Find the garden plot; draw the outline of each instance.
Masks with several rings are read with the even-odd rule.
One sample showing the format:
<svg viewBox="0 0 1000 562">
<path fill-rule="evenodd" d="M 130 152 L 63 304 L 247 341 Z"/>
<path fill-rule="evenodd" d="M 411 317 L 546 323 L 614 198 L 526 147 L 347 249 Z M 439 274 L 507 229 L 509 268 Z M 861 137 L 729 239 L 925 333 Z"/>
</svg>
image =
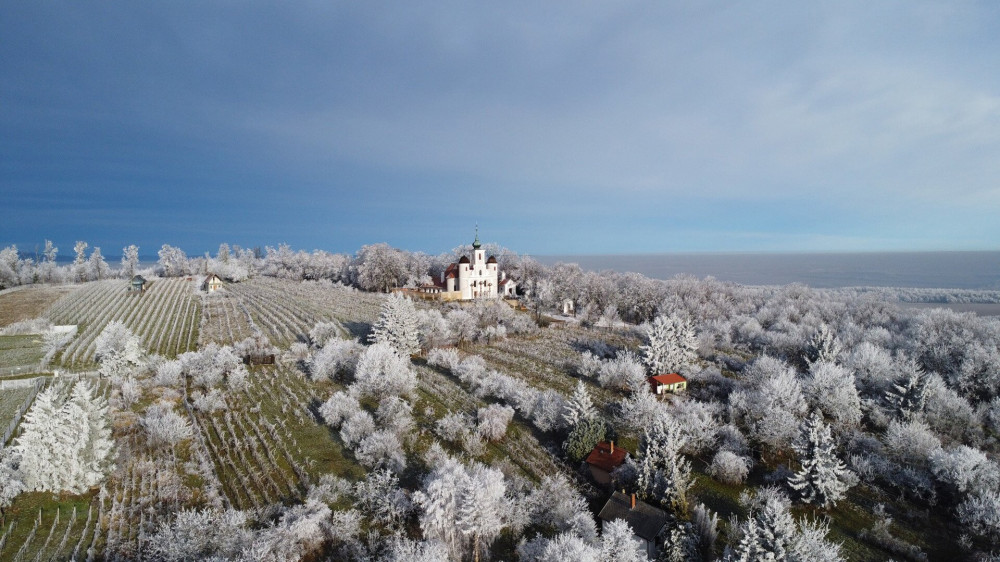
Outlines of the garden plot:
<svg viewBox="0 0 1000 562">
<path fill-rule="evenodd" d="M 44 341 L 43 336 L 35 334 L 30 335 L 0 336 L 0 372 L 4 367 L 9 367 L 39 364 L 44 356 Z"/>
</svg>

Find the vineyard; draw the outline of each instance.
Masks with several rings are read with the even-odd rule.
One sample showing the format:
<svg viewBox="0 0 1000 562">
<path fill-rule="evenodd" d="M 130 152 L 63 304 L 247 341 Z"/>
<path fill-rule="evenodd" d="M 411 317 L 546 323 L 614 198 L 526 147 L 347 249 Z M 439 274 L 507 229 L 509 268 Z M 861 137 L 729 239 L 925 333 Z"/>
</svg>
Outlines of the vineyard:
<svg viewBox="0 0 1000 562">
<path fill-rule="evenodd" d="M 198 329 L 201 312 L 200 300 L 194 295 L 194 283 L 181 278 L 155 280 L 142 295 L 127 293 L 128 282 L 123 280 L 106 280 L 89 283 L 56 301 L 45 314 L 54 324 L 74 324 L 79 326 L 78 336 L 62 351 L 60 362 L 65 367 L 78 368 L 94 364 L 95 339 L 109 322 L 120 321 L 141 338 L 143 346 L 149 352 L 171 357 L 195 348 L 198 340 Z"/>
</svg>

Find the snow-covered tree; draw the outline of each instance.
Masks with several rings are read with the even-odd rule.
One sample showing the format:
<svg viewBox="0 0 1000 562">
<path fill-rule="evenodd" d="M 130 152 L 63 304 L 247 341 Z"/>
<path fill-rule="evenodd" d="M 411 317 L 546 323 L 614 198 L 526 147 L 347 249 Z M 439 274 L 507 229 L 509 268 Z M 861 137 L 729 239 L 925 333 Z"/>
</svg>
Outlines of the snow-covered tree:
<svg viewBox="0 0 1000 562">
<path fill-rule="evenodd" d="M 28 491 L 60 491 L 69 488 L 71 481 L 72 461 L 66 457 L 76 449 L 75 442 L 78 436 L 70 425 L 66 423 L 58 390 L 55 385 L 51 385 L 36 396 L 32 406 L 25 415 L 21 424 L 22 434 L 15 442 L 15 449 L 21 460 L 24 489 Z"/>
<path fill-rule="evenodd" d="M 386 343 L 405 357 L 420 352 L 419 327 L 419 319 L 413 303 L 410 299 L 398 294 L 394 294 L 387 299 L 383 305 L 380 316 L 373 326 L 368 340 L 372 343 Z"/>
<path fill-rule="evenodd" d="M 158 264 L 164 276 L 169 277 L 186 275 L 190 272 L 188 260 L 186 254 L 179 248 L 173 247 L 165 243 L 158 252 Z"/>
<path fill-rule="evenodd" d="M 506 494 L 506 486 L 503 474 L 499 470 L 476 463 L 467 471 L 469 479 L 463 492 L 462 500 L 458 510 L 457 524 L 462 533 L 471 539 L 474 560 L 479 561 L 481 552 L 486 551 L 505 526 L 510 506 Z"/>
<path fill-rule="evenodd" d="M 351 388 L 362 395 L 372 396 L 379 399 L 389 396 L 410 395 L 416 387 L 417 380 L 408 357 L 400 356 L 394 347 L 384 342 L 380 342 L 367 347 L 359 358 L 355 371 L 355 382 Z"/>
<path fill-rule="evenodd" d="M 653 374 L 675 372 L 693 364 L 697 357 L 697 337 L 693 325 L 690 321 L 674 315 L 665 316 L 660 315 L 649 326 L 647 330 L 648 344 L 641 347 L 647 365 Z"/>
<path fill-rule="evenodd" d="M 594 419 L 597 415 L 597 411 L 593 404 L 585 385 L 581 380 L 577 382 L 574 392 L 567 402 L 563 415 L 566 425 L 572 429 L 579 423 L 584 420 Z"/>
<path fill-rule="evenodd" d="M 843 497 L 849 487 L 852 476 L 849 470 L 836 456 L 836 445 L 831 435 L 830 428 L 824 424 L 820 412 L 816 409 L 802 426 L 800 439 L 792 446 L 800 456 L 801 469 L 788 479 L 790 487 L 796 491 L 804 502 L 826 507 L 835 503 Z"/>
<path fill-rule="evenodd" d="M 103 376 L 119 379 L 124 377 L 133 369 L 142 364 L 144 354 L 141 345 L 140 339 L 120 321 L 116 320 L 108 323 L 95 340 L 95 356 L 100 364 L 100 371 Z"/>
<path fill-rule="evenodd" d="M 687 491 L 693 483 L 690 463 L 684 459 L 680 452 L 685 443 L 685 438 L 679 424 L 668 416 L 658 416 L 654 421 L 641 435 L 637 454 L 638 474 L 637 485 L 639 494 L 643 499 L 657 503 L 680 515 L 687 513 Z"/>
<path fill-rule="evenodd" d="M 806 362 L 811 363 L 819 361 L 834 363 L 840 354 L 842 347 L 836 335 L 830 327 L 826 324 L 822 324 L 812 336 L 806 346 Z"/>
<path fill-rule="evenodd" d="M 602 537 L 600 559 L 605 562 L 642 562 L 646 560 L 645 553 L 641 550 L 637 541 L 633 538 L 634 532 L 625 519 L 616 519 L 605 524 Z"/>
<path fill-rule="evenodd" d="M 355 450 L 355 456 L 362 465 L 371 468 L 384 468 L 400 474 L 406 467 L 406 459 L 402 444 L 396 434 L 392 430 L 379 429 L 360 439 Z"/>
<path fill-rule="evenodd" d="M 151 558 L 156 560 L 175 561 L 210 559 L 236 559 L 244 547 L 251 543 L 252 533 L 247 527 L 247 516 L 245 512 L 233 509 L 222 510 L 216 509 L 195 510 L 185 509 L 179 511 L 168 521 L 161 523 L 157 532 L 149 536 L 146 546 Z"/>
<path fill-rule="evenodd" d="M 82 491 L 100 483 L 109 467 L 109 458 L 113 445 L 108 417 L 108 403 L 89 382 L 81 381 L 75 384 L 68 400 L 64 406 L 62 414 L 71 433 L 77 437 L 74 447 L 70 468 L 71 472 L 70 479 L 74 491 Z"/>
<path fill-rule="evenodd" d="M 327 322 L 317 322 L 309 332 L 309 338 L 313 345 L 317 347 L 324 347 L 329 341 L 337 339 L 343 334 L 348 332 L 339 321 L 334 320 Z"/>
<path fill-rule="evenodd" d="M 193 430 L 188 419 L 176 413 L 171 402 L 161 401 L 147 407 L 144 416 L 140 418 L 140 425 L 145 429 L 149 443 L 154 447 L 161 446 L 174 447 L 182 441 L 193 437 Z"/>
<path fill-rule="evenodd" d="M 390 529 L 397 529 L 401 527 L 412 509 L 412 505 L 406 492 L 399 486 L 398 477 L 394 472 L 387 469 L 377 469 L 369 473 L 365 478 L 354 485 L 355 494 L 358 499 L 358 506 L 373 522 Z"/>
<path fill-rule="evenodd" d="M 497 404 L 491 404 L 477 411 L 477 433 L 484 439 L 488 441 L 498 441 L 503 438 L 507 431 L 508 425 L 512 419 L 515 411 L 509 406 Z"/>
<path fill-rule="evenodd" d="M 86 251 L 89 245 L 83 241 L 77 241 L 74 246 L 75 256 L 73 264 L 74 279 L 78 282 L 83 282 L 88 280 L 89 273 L 86 261 Z"/>
<path fill-rule="evenodd" d="M 707 472 L 714 478 L 726 484 L 735 485 L 743 483 L 747 478 L 751 464 L 751 459 L 747 457 L 741 456 L 729 450 L 721 450 L 716 453 Z"/>
<path fill-rule="evenodd" d="M 862 416 L 860 398 L 856 387 L 854 374 L 845 368 L 823 359 L 818 359 L 810 364 L 810 376 L 806 383 L 806 394 L 813 407 L 820 409 L 824 414 L 843 425 L 854 426 L 860 423 Z"/>
<path fill-rule="evenodd" d="M 419 519 L 424 537 L 429 540 L 437 540 L 447 547 L 452 558 L 458 558 L 463 551 L 463 535 L 457 524 L 464 491 L 468 485 L 469 478 L 464 467 L 455 459 L 447 456 L 425 479 L 423 490 L 414 493 L 412 501 L 422 509 Z"/>
<path fill-rule="evenodd" d="M 428 350 L 453 343 L 454 337 L 449 323 L 439 310 L 435 309 L 417 310 L 419 336 L 422 349 Z"/>
<path fill-rule="evenodd" d="M 891 411 L 901 420 L 909 421 L 922 412 L 925 406 L 927 397 L 927 378 L 919 368 L 915 369 L 905 374 L 902 381 L 894 382 L 885 394 L 886 401 Z"/>
<path fill-rule="evenodd" d="M 842 560 L 838 545 L 824 539 L 828 529 L 824 525 L 801 521 L 797 526 L 789 510 L 789 500 L 775 488 L 761 488 L 752 500 L 748 500 L 749 517 L 737 526 L 733 535 L 736 544 L 727 549 L 726 562 L 753 562 L 763 560 L 817 562 Z"/>
<path fill-rule="evenodd" d="M 0 449 L 0 514 L 2 514 L 4 509 L 11 504 L 14 499 L 24 490 L 23 477 L 20 470 L 21 458 L 17 448 L 13 447 Z"/>
<path fill-rule="evenodd" d="M 957 507 L 958 520 L 974 532 L 994 542 L 1000 541 L 1000 491 L 987 489 L 978 491 L 970 496 Z"/>
<path fill-rule="evenodd" d="M 126 278 L 130 278 L 134 276 L 138 268 L 139 260 L 139 247 L 133 244 L 123 248 L 121 261 L 122 271 L 122 275 Z"/>
<path fill-rule="evenodd" d="M 365 348 L 355 340 L 333 339 L 328 339 L 321 349 L 317 350 L 306 362 L 309 368 L 310 374 L 313 379 L 319 379 L 328 378 L 332 380 L 339 380 L 344 374 L 353 372 L 359 357 Z"/>
<path fill-rule="evenodd" d="M 626 350 L 621 352 L 613 359 L 603 362 L 597 375 L 598 380 L 602 387 L 640 392 L 648 388 L 645 370 L 641 359 L 633 352 Z"/>
<path fill-rule="evenodd" d="M 88 262 L 89 278 L 93 280 L 98 280 L 107 278 L 110 274 L 110 269 L 102 255 L 100 247 L 94 247 Z"/>
<path fill-rule="evenodd" d="M 108 468 L 108 460 L 112 445 L 107 418 L 107 406 L 103 398 L 97 396 L 88 383 L 82 382 L 76 384 L 69 398 L 63 401 L 54 385 L 39 393 L 22 422 L 22 433 L 15 443 L 15 452 L 20 458 L 20 467 L 24 489 L 30 491 L 67 491 L 79 493 L 99 483 Z"/>
</svg>

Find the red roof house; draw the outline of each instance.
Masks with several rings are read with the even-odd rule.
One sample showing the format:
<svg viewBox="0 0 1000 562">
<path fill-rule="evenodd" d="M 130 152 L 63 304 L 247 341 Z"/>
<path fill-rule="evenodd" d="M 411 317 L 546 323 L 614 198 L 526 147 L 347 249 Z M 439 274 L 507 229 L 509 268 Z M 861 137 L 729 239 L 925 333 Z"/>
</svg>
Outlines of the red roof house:
<svg viewBox="0 0 1000 562">
<path fill-rule="evenodd" d="M 669 392 L 673 393 L 686 389 L 687 381 L 684 377 L 676 373 L 671 373 L 667 374 L 661 374 L 652 376 L 647 379 L 651 387 L 651 391 L 655 394 L 660 395 Z"/>
<path fill-rule="evenodd" d="M 613 470 L 624 463 L 629 452 L 619 447 L 615 447 L 614 442 L 599 442 L 584 461 L 589 465 L 593 479 L 599 484 L 606 485 L 610 485 L 611 481 L 610 475 Z"/>
</svg>

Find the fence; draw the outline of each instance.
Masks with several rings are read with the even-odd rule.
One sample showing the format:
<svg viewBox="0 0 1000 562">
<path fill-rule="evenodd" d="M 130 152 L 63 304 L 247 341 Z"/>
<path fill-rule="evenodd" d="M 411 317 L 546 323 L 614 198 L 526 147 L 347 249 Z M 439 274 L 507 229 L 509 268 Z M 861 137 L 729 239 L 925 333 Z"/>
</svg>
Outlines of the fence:
<svg viewBox="0 0 1000 562">
<path fill-rule="evenodd" d="M 23 415 L 30 406 L 37 394 L 44 385 L 48 377 L 37 377 L 32 379 L 26 379 L 10 381 L 0 381 L 0 389 L 9 388 L 18 388 L 28 386 L 34 386 L 33 390 L 21 405 L 6 429 L 0 442 L 0 449 L 5 447 L 19 423 Z"/>
</svg>

